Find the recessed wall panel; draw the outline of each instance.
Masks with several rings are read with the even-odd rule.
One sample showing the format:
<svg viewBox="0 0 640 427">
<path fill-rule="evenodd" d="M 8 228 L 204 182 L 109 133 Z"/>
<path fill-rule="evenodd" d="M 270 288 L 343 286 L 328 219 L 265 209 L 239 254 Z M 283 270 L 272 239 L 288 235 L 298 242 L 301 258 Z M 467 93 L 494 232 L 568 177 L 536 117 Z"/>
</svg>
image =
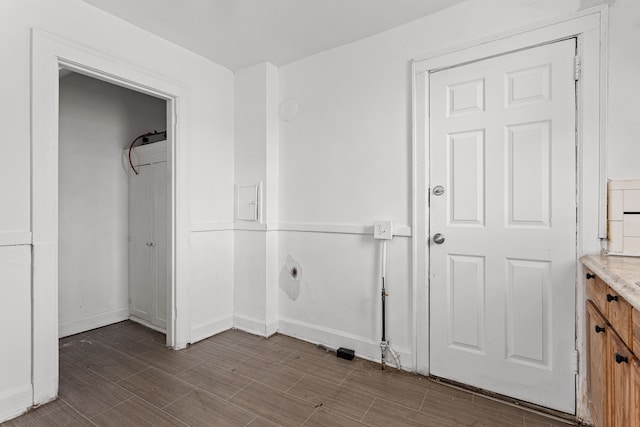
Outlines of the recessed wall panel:
<svg viewBox="0 0 640 427">
<path fill-rule="evenodd" d="M 482 353 L 484 349 L 485 288 L 485 258 L 480 256 L 449 255 L 448 260 L 447 289 L 449 312 L 449 345 L 458 348 L 478 353 Z"/>
<path fill-rule="evenodd" d="M 550 79 L 551 73 L 551 64 L 545 64 L 543 65 L 521 70 L 506 73 L 507 98 L 506 103 L 507 107 L 511 107 L 540 102 L 550 101 L 551 95 Z"/>
<path fill-rule="evenodd" d="M 507 315 L 506 319 L 507 341 L 507 359 L 520 363 L 549 367 L 550 320 L 550 262 L 546 261 L 514 259 L 507 259 Z"/>
<path fill-rule="evenodd" d="M 450 117 L 469 114 L 484 111 L 485 107 L 484 92 L 484 79 L 477 80 L 460 83 L 447 86 L 447 116 Z"/>
<path fill-rule="evenodd" d="M 550 227 L 551 171 L 550 132 L 551 125 L 549 121 L 536 122 L 512 125 L 506 127 L 507 159 L 507 198 L 506 202 L 508 226 L 529 226 Z"/>
<path fill-rule="evenodd" d="M 484 130 L 476 130 L 467 132 L 449 134 L 447 150 L 448 162 L 449 207 L 448 212 L 448 225 L 463 225 L 480 226 L 484 225 L 485 209 L 485 157 Z"/>
</svg>

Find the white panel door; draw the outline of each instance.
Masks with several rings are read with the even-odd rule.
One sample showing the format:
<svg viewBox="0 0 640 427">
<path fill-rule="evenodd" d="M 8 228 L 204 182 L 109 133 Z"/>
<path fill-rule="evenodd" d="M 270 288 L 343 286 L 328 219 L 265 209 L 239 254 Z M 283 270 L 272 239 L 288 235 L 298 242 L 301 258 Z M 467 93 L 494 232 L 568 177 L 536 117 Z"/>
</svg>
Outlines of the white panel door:
<svg viewBox="0 0 640 427">
<path fill-rule="evenodd" d="M 430 370 L 432 374 L 569 413 L 575 413 L 575 378 L 572 361 L 575 338 L 576 203 L 575 86 L 573 76 L 573 60 L 576 48 L 575 38 L 432 73 L 430 77 L 430 188 Z M 433 238 L 437 232 L 445 237 L 439 245 Z M 436 196 L 435 186 L 442 186 L 445 192 Z"/>
<path fill-rule="evenodd" d="M 166 330 L 168 277 L 167 270 L 168 198 L 168 177 L 166 161 L 147 165 L 136 166 L 139 173 L 130 172 L 130 194 L 129 198 L 130 220 L 129 226 L 130 242 L 129 286 L 130 308 L 130 315 L 141 319 L 162 330 Z"/>
<path fill-rule="evenodd" d="M 155 282 L 155 288 L 153 292 L 154 298 L 151 321 L 154 325 L 166 331 L 167 313 L 167 292 L 168 288 L 167 259 L 167 238 L 169 226 L 168 217 L 168 197 L 169 186 L 167 166 L 166 162 L 152 164 L 155 202 L 154 211 L 155 218 L 154 225 L 154 242 L 155 246 L 154 257 L 156 281 Z"/>
<path fill-rule="evenodd" d="M 154 202 L 153 187 L 153 174 L 151 165 L 137 166 L 138 175 L 130 170 L 129 199 L 129 290 L 130 315 L 149 322 L 151 321 L 152 304 L 153 300 L 151 296 L 155 286 L 155 277 L 152 247 L 150 245 L 153 240 L 154 230 L 153 208 Z"/>
</svg>

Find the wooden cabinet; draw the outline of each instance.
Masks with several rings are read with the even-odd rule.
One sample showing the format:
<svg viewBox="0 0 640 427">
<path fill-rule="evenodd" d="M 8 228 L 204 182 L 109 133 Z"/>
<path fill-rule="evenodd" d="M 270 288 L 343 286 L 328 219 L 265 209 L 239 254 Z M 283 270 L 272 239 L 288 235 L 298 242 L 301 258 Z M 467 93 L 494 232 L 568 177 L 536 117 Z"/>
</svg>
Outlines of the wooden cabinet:
<svg viewBox="0 0 640 427">
<path fill-rule="evenodd" d="M 633 349 L 640 350 L 640 344 L 633 344 L 640 341 L 640 313 L 605 283 L 590 273 L 587 277 L 587 298 L 586 311 L 588 371 L 587 376 L 587 389 L 589 409 L 596 427 L 619 427 L 640 426 L 640 411 L 637 407 L 640 403 L 640 362 L 634 354 Z"/>
<path fill-rule="evenodd" d="M 594 422 L 596 426 L 604 426 L 608 412 L 606 407 L 607 397 L 607 357 L 608 349 L 607 330 L 608 326 L 606 321 L 592 302 L 587 302 L 587 327 L 588 369 L 587 378 L 589 402 L 589 408 Z"/>
</svg>

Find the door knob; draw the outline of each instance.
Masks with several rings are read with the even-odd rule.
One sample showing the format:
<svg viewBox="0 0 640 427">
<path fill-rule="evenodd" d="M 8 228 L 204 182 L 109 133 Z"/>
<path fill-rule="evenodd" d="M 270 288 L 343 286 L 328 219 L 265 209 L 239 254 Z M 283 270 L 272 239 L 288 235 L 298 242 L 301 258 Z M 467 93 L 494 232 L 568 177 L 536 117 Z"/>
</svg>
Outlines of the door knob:
<svg viewBox="0 0 640 427">
<path fill-rule="evenodd" d="M 605 328 L 603 327 L 601 327 L 597 325 L 595 325 L 595 331 L 596 333 L 600 333 L 605 332 Z"/>
<path fill-rule="evenodd" d="M 437 234 L 434 234 L 432 239 L 434 243 L 439 244 L 441 244 L 445 242 L 445 238 L 444 235 L 440 233 L 435 233 Z"/>
</svg>

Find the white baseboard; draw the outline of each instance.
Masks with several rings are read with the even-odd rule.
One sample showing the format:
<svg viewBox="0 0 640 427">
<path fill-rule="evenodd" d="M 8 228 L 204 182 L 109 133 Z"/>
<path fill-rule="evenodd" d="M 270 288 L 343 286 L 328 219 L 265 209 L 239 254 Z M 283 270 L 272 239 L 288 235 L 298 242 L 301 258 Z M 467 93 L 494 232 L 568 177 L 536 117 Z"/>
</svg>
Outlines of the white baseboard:
<svg viewBox="0 0 640 427">
<path fill-rule="evenodd" d="M 219 333 L 227 330 L 233 328 L 233 317 L 229 315 L 214 320 L 210 322 L 192 327 L 191 332 L 191 336 L 190 343 L 194 343 L 210 337 Z"/>
<path fill-rule="evenodd" d="M 130 320 L 143 326 L 161 333 L 166 335 L 166 328 L 163 328 L 153 324 L 150 322 L 133 315 L 129 315 L 129 320 Z"/>
<path fill-rule="evenodd" d="M 267 336 L 267 328 L 264 321 L 253 317 L 244 315 L 234 314 L 233 321 L 233 327 L 240 330 L 256 335 L 261 336 Z"/>
<path fill-rule="evenodd" d="M 278 332 L 279 326 L 279 321 L 275 321 L 270 323 L 266 325 L 265 337 L 269 337 L 273 335 Z"/>
<path fill-rule="evenodd" d="M 62 323 L 59 324 L 59 338 L 65 337 L 93 329 L 101 327 L 129 319 L 129 307 L 118 309 L 93 315 L 87 316 Z"/>
<path fill-rule="evenodd" d="M 7 421 L 23 414 L 29 410 L 32 405 L 32 399 L 33 397 L 31 384 L 25 384 L 23 386 L 5 391 L 0 394 L 0 423 Z"/>
<path fill-rule="evenodd" d="M 344 347 L 354 350 L 357 357 L 379 363 L 381 359 L 380 342 L 341 331 L 287 318 L 280 318 L 278 333 L 316 344 L 322 345 L 330 349 L 335 350 L 340 347 Z M 410 350 L 404 347 L 394 345 L 391 342 L 391 346 L 399 356 L 401 365 L 400 369 L 411 371 L 416 370 L 411 365 L 411 354 Z M 386 365 L 395 366 L 395 362 L 389 353 L 386 359 Z"/>
</svg>

